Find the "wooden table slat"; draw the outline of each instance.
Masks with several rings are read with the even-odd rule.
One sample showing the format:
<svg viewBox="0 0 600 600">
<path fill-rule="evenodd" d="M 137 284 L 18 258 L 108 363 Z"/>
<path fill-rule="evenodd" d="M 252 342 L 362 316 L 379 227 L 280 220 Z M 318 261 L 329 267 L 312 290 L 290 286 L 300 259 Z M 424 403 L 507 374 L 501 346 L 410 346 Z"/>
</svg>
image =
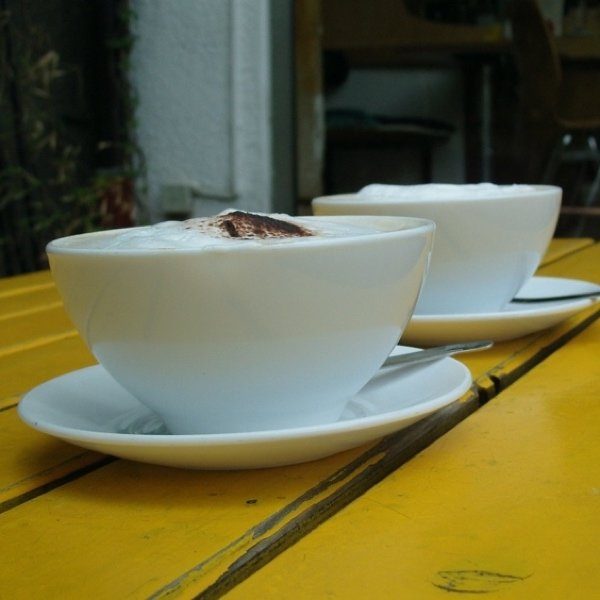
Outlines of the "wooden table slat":
<svg viewBox="0 0 600 600">
<path fill-rule="evenodd" d="M 95 359 L 75 331 L 69 331 L 37 340 L 28 346 L 21 346 L 21 351 L 4 355 L 0 360 L 0 403 L 3 399 L 21 395 L 39 384 L 72 370 L 82 368 L 96 363 Z"/>
<path fill-rule="evenodd" d="M 42 309 L 35 309 L 25 310 L 18 313 L 12 313 L 12 317 L 9 322 L 0 320 L 0 359 L 12 353 L 18 353 L 24 350 L 48 343 L 49 339 L 61 339 L 65 336 L 70 337 L 77 335 L 73 325 L 63 309 L 62 303 L 57 303 L 52 306 L 47 306 Z"/>
<path fill-rule="evenodd" d="M 49 271 L 39 271 L 22 275 L 0 278 L 0 299 L 6 296 L 17 294 L 26 293 L 29 291 L 47 287 L 52 287 L 52 279 Z"/>
<path fill-rule="evenodd" d="M 553 239 L 541 263 L 540 268 L 558 260 L 570 254 L 578 252 L 578 251 L 595 244 L 594 240 L 590 238 L 563 238 L 559 239 Z"/>
<path fill-rule="evenodd" d="M 17 315 L 28 312 L 42 311 L 57 304 L 62 304 L 60 297 L 53 283 L 48 282 L 48 284 L 38 287 L 32 290 L 27 288 L 18 290 L 18 293 L 10 293 L 0 294 L 0 315 L 1 321 L 5 321 L 9 322 L 13 315 Z"/>
</svg>

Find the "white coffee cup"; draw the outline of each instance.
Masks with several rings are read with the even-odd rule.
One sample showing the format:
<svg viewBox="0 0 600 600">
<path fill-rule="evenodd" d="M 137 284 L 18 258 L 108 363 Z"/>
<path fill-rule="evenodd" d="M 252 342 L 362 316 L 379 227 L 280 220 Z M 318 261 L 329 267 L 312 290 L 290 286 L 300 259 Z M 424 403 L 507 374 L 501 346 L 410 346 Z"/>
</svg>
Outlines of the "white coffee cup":
<svg viewBox="0 0 600 600">
<path fill-rule="evenodd" d="M 554 232 L 559 212 L 562 192 L 559 187 L 536 185 L 497 186 L 490 184 L 458 185 L 427 184 L 415 186 L 369 186 L 357 194 L 324 196 L 314 199 L 312 204 L 314 215 L 400 215 L 432 219 L 437 225 L 430 270 L 414 314 L 463 314 L 491 312 L 501 310 L 535 272 Z"/>
<path fill-rule="evenodd" d="M 91 233 L 54 240 L 47 248 L 51 269 L 69 315 L 97 359 L 120 384 L 163 418 L 173 434 L 240 432 L 307 426 L 337 420 L 347 400 L 373 376 L 399 339 L 413 311 L 429 258 L 435 224 L 418 218 L 356 217 L 304 218 L 307 226 L 332 223 L 337 226 L 370 228 L 369 234 L 300 238 L 272 243 L 233 243 L 203 248 L 111 247 L 110 239 L 120 232 Z"/>
</svg>

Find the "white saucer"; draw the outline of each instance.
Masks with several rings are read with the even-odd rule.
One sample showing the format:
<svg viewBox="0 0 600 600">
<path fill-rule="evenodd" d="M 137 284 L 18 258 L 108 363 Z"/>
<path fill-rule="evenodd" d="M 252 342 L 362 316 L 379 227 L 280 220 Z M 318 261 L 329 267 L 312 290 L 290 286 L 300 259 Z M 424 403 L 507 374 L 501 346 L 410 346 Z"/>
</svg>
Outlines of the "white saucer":
<svg viewBox="0 0 600 600">
<path fill-rule="evenodd" d="M 402 337 L 402 342 L 418 346 L 427 346 L 464 341 L 487 339 L 498 341 L 516 338 L 551 327 L 595 303 L 597 299 L 589 298 L 535 303 L 511 303 L 501 311 L 489 313 L 423 315 L 414 315 Z M 519 292 L 518 297 L 529 298 L 566 295 L 592 292 L 600 288 L 597 284 L 578 280 L 548 277 L 533 277 Z"/>
<path fill-rule="evenodd" d="M 469 389 L 472 379 L 469 370 L 456 360 L 448 358 L 418 367 L 388 367 L 380 371 L 348 404 L 339 421 L 316 426 L 281 430 L 241 433 L 185 435 L 170 435 L 159 419 L 123 389 L 98 365 L 69 373 L 40 385 L 24 396 L 19 405 L 19 413 L 22 419 L 33 428 L 86 448 L 137 461 L 178 467 L 212 469 L 238 469 L 266 467 L 303 462 L 320 458 L 357 446 L 406 427 L 454 401 Z M 399 347 L 392 354 L 405 353 L 415 349 Z"/>
</svg>

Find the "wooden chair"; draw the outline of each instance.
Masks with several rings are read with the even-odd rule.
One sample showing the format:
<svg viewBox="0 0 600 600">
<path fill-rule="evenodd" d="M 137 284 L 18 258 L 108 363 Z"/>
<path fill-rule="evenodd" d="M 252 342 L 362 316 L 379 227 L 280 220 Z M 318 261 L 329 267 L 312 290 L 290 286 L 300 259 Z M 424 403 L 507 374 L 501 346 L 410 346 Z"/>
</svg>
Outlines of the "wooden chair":
<svg viewBox="0 0 600 600">
<path fill-rule="evenodd" d="M 566 163 L 577 163 L 581 166 L 593 165 L 597 171 L 586 193 L 581 184 L 567 194 L 566 189 L 562 212 L 566 214 L 574 214 L 580 216 L 572 234 L 581 233 L 585 224 L 585 218 L 591 216 L 600 217 L 600 208 L 596 207 L 600 194 L 600 152 L 597 139 L 600 132 L 600 104 L 595 115 L 588 105 L 578 115 L 571 102 L 571 111 L 567 110 L 567 100 L 578 92 L 566 83 L 554 36 L 547 25 L 536 1 L 532 0 L 514 0 L 506 7 L 511 24 L 515 57 L 520 77 L 521 119 L 516 146 L 520 163 L 524 166 L 523 178 L 535 182 L 554 183 L 560 166 Z"/>
<path fill-rule="evenodd" d="M 351 193 L 373 182 L 396 184 L 430 183 L 433 176 L 433 158 L 436 147 L 449 139 L 454 130 L 451 124 L 425 119 L 417 119 L 413 117 L 393 118 L 363 114 L 359 111 L 328 110 L 324 180 L 324 193 Z M 413 169 L 408 180 L 406 170 L 409 163 Z"/>
<path fill-rule="evenodd" d="M 427 50 L 466 51 L 471 47 L 475 49 L 502 41 L 502 32 L 498 26 L 477 26 L 434 22 L 412 14 L 403 0 L 322 0 L 323 49 L 343 50 L 354 65 L 366 62 L 370 65 L 380 62 L 384 65 L 392 63 L 394 54 L 401 54 L 404 59 L 406 51 L 422 49 L 426 40 Z"/>
<path fill-rule="evenodd" d="M 409 56 L 418 63 L 423 60 L 423 50 L 437 53 L 437 61 L 441 52 L 464 52 L 485 48 L 489 51 L 496 44 L 502 44 L 502 31 L 496 26 L 474 26 L 436 23 L 413 15 L 402 0 L 303 0 L 295 3 L 296 136 L 297 150 L 296 176 L 301 210 L 308 205 L 310 198 L 323 193 L 323 172 L 325 160 L 326 137 L 322 52 L 342 52 L 350 67 L 371 67 L 393 68 L 405 65 Z M 433 140 L 420 139 L 428 142 L 439 142 L 437 132 Z M 423 170 L 428 169 L 425 158 Z M 389 136 L 398 137 L 399 131 Z"/>
</svg>

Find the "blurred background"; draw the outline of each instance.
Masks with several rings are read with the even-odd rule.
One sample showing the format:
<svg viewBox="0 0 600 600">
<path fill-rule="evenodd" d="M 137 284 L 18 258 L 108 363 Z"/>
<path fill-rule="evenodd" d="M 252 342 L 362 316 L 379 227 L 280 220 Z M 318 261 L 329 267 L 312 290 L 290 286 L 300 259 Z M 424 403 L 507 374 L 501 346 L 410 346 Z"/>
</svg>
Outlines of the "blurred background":
<svg viewBox="0 0 600 600">
<path fill-rule="evenodd" d="M 356 191 L 367 183 L 554 183 L 565 189 L 558 235 L 600 237 L 600 154 L 597 135 L 600 130 L 600 0 L 170 0 L 0 0 L 0 277 L 45 267 L 44 245 L 54 237 L 93 230 L 213 214 L 229 207 L 267 212 L 310 213 L 310 200 L 317 195 Z"/>
</svg>

